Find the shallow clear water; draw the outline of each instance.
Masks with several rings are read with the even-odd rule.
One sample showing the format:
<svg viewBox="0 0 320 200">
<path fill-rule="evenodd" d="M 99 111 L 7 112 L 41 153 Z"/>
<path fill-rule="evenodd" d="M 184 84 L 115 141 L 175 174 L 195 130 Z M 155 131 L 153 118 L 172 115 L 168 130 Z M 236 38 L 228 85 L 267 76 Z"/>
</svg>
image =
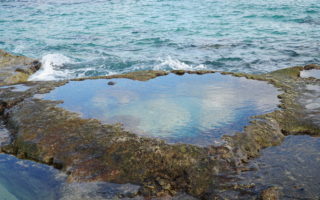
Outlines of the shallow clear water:
<svg viewBox="0 0 320 200">
<path fill-rule="evenodd" d="M 257 169 L 256 171 L 245 172 L 239 176 L 244 180 L 240 183 L 250 184 L 254 183 L 256 187 L 277 186 L 282 189 L 281 199 L 319 199 L 320 193 L 320 137 L 300 136 L 288 136 L 283 143 L 279 146 L 267 148 L 262 151 L 262 156 L 259 158 L 250 162 L 251 166 Z"/>
<path fill-rule="evenodd" d="M 253 115 L 269 112 L 275 109 L 278 103 L 277 94 L 279 94 L 276 88 L 264 82 L 251 80 L 215 73 L 216 74 L 196 75 L 186 75 L 180 76 L 173 74 L 156 78 L 145 82 L 126 79 L 111 79 L 116 85 L 108 85 L 109 80 L 96 80 L 74 81 L 57 88 L 49 93 L 42 96 L 42 98 L 52 100 L 63 100 L 64 102 L 61 107 L 80 113 L 83 117 L 90 118 L 97 118 L 106 123 L 123 123 L 125 128 L 139 134 L 154 137 L 159 137 L 165 139 L 170 142 L 181 142 L 202 145 L 213 144 L 221 135 L 241 131 Z"/>
<path fill-rule="evenodd" d="M 71 183 L 66 182 L 66 175 L 50 166 L 27 160 L 22 160 L 10 155 L 0 154 L 0 199 L 3 200 L 75 200 L 91 200 L 114 199 L 122 199 L 117 196 L 122 194 L 123 196 L 137 193 L 139 186 L 130 184 L 117 184 L 105 182 Z M 135 198 L 141 200 L 144 198 Z"/>
<path fill-rule="evenodd" d="M 0 89 L 14 88 L 12 89 L 11 90 L 11 91 L 18 92 L 23 92 L 29 89 L 30 87 L 27 86 L 22 84 L 17 84 L 17 85 L 1 86 L 0 85 Z"/>
<path fill-rule="evenodd" d="M 47 68 L 52 68 L 32 79 L 37 80 L 100 75 L 146 69 L 194 69 L 205 68 L 228 71 L 236 71 L 260 73 L 295 65 L 314 63 L 319 63 L 320 33 L 320 5 L 318 0 L 257 0 L 253 1 L 235 0 L 198 1 L 190 0 L 122 0 L 118 1 L 90 0 L 0 0 L 0 48 L 8 51 L 38 58 L 43 58 Z"/>
<path fill-rule="evenodd" d="M 311 77 L 315 78 L 320 79 L 320 70 L 314 69 L 310 70 L 305 70 L 301 71 L 300 76 L 303 78 L 307 78 Z"/>
<path fill-rule="evenodd" d="M 315 84 L 317 83 L 313 84 L 310 84 L 306 85 L 302 92 L 300 93 L 302 93 L 299 99 L 300 104 L 305 108 L 304 113 L 305 111 L 306 117 L 306 119 L 319 127 L 320 127 L 320 84 Z"/>
<path fill-rule="evenodd" d="M 33 162 L 32 161 L 20 160 L 12 156 L 4 154 L 0 154 L 0 199 L 9 200 L 40 200 L 44 199 L 53 200 L 58 199 L 60 194 L 60 186 L 62 185 L 63 179 L 60 180 L 58 176 L 59 173 L 51 167 Z"/>
</svg>

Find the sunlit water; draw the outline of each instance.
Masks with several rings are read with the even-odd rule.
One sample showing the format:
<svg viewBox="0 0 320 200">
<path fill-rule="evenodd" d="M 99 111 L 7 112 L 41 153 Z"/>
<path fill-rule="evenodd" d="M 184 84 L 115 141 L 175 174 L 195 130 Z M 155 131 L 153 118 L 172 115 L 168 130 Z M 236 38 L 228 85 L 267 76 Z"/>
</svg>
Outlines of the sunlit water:
<svg viewBox="0 0 320 200">
<path fill-rule="evenodd" d="M 147 69 L 210 69 L 259 73 L 295 65 L 314 63 L 319 63 L 320 33 L 320 5 L 318 0 L 257 0 L 253 1 L 235 0 L 198 1 L 190 0 L 122 0 L 118 1 L 90 0 L 0 0 L 0 48 L 8 51 L 42 59 L 46 70 L 32 77 L 33 80 L 38 80 L 101 75 Z"/>
<path fill-rule="evenodd" d="M 277 95 L 279 93 L 276 88 L 264 82 L 251 80 L 215 73 L 216 74 L 196 75 L 186 75 L 180 76 L 173 74 L 156 78 L 145 82 L 126 79 L 111 79 L 116 85 L 108 85 L 109 80 L 99 80 L 73 81 L 61 87 L 57 88 L 48 94 L 44 95 L 44 99 L 65 101 L 59 106 L 80 113 L 83 117 L 90 118 L 97 118 L 104 122 L 109 124 L 122 123 L 126 129 L 145 136 L 158 137 L 165 139 L 170 142 L 181 142 L 202 145 L 212 144 L 224 134 L 230 134 L 236 131 L 241 131 L 245 125 L 249 122 L 251 116 L 272 111 L 277 107 L 278 102 Z"/>
</svg>

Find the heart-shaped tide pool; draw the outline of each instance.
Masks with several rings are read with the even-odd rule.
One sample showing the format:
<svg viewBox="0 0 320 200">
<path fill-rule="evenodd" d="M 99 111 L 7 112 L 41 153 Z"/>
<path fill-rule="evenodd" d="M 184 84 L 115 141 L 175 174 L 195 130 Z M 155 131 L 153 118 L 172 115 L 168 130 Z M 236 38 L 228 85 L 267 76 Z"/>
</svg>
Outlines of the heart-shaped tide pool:
<svg viewBox="0 0 320 200">
<path fill-rule="evenodd" d="M 279 91 L 271 85 L 265 82 L 246 79 L 218 73 L 201 75 L 191 74 L 186 74 L 182 76 L 172 74 L 155 78 L 148 81 L 138 81 L 127 79 L 114 79 L 108 80 L 104 79 L 80 81 L 73 81 L 46 94 L 42 98 L 49 100 L 63 100 L 61 107 L 73 111 L 81 113 L 82 117 L 89 118 L 96 118 L 107 124 L 122 123 L 125 129 L 144 136 L 161 138 L 171 143 L 181 142 L 199 145 L 203 146 L 213 144 L 218 141 L 221 136 L 243 130 L 243 127 L 248 124 L 251 116 L 269 112 L 277 108 Z"/>
</svg>

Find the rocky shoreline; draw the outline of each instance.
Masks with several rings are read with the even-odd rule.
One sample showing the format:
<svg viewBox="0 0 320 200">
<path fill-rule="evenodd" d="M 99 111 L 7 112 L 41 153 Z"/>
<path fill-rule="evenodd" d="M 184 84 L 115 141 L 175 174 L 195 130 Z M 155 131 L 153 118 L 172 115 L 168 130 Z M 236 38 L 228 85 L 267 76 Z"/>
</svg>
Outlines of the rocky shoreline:
<svg viewBox="0 0 320 200">
<path fill-rule="evenodd" d="M 23 56 L 21 56 L 13 55 L 4 51 L 0 49 L 0 86 L 3 85 L 14 84 L 27 81 L 29 76 L 36 72 L 36 71 L 40 69 L 41 65 L 41 63 L 37 60 Z"/>
<path fill-rule="evenodd" d="M 69 182 L 86 181 L 104 181 L 123 184 L 128 183 L 136 184 L 141 186 L 136 195 L 150 198 L 154 197 L 173 196 L 182 192 L 201 199 L 217 199 L 222 198 L 217 191 L 222 190 L 228 190 L 243 193 L 252 189 L 251 185 L 231 184 L 226 175 L 248 170 L 246 163 L 259 156 L 262 149 L 272 146 L 280 145 L 287 135 L 303 135 L 320 136 L 319 113 L 306 109 L 306 105 L 316 97 L 305 94 L 311 91 L 305 88 L 309 85 L 320 86 L 320 80 L 315 78 L 300 78 L 300 72 L 304 70 L 320 69 L 319 65 L 298 66 L 284 69 L 265 74 L 251 74 L 220 72 L 221 74 L 261 81 L 265 81 L 280 89 L 282 94 L 277 97 L 281 100 L 278 110 L 255 117 L 243 132 L 222 136 L 226 143 L 219 146 L 211 146 L 203 147 L 187 144 L 168 144 L 163 140 L 152 138 L 142 137 L 124 130 L 121 126 L 104 124 L 95 119 L 84 119 L 77 114 L 61 108 L 57 106 L 60 102 L 37 99 L 34 95 L 47 93 L 57 87 L 68 84 L 68 81 L 27 82 L 27 77 L 40 68 L 40 62 L 24 57 L 14 56 L 1 51 L 1 85 L 22 83 L 28 88 L 22 91 L 14 91 L 14 85 L 0 89 L 0 115 L 10 133 L 10 143 L 0 147 L 2 152 L 15 155 L 22 159 L 29 159 L 50 165 L 67 173 Z M 169 72 L 161 71 L 142 71 L 110 76 L 75 79 L 71 81 L 85 81 L 89 79 L 107 79 L 126 78 L 141 81 L 146 81 L 161 76 L 167 76 Z M 272 187 L 252 195 L 256 198 L 269 199 L 268 195 L 275 196 L 278 191 Z M 218 73 L 214 71 L 189 71 L 177 70 L 170 72 L 176 75 Z"/>
</svg>

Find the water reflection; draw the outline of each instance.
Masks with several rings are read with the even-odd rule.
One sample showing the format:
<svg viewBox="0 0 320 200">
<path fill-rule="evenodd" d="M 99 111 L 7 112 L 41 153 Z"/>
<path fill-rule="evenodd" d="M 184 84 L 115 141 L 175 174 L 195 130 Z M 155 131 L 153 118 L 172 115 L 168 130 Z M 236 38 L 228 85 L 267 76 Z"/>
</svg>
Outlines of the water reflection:
<svg viewBox="0 0 320 200">
<path fill-rule="evenodd" d="M 11 91 L 18 92 L 23 92 L 29 89 L 30 89 L 30 87 L 23 84 L 17 84 L 17 85 L 1 86 L 0 89 L 4 89 L 11 88 L 9 89 L 13 88 L 12 89 Z"/>
<path fill-rule="evenodd" d="M 140 186 L 130 184 L 118 184 L 106 182 L 84 182 L 66 183 L 66 174 L 65 174 L 49 166 L 26 160 L 21 160 L 13 156 L 4 154 L 0 154 L 0 199 L 5 200 L 81 200 L 123 199 L 126 199 L 126 195 L 129 196 L 136 195 Z M 134 199 L 141 200 L 144 198 L 138 196 Z M 119 196 L 123 196 L 125 198 L 120 198 Z"/>
<path fill-rule="evenodd" d="M 106 80 L 90 80 L 78 82 L 76 80 L 54 90 L 50 93 L 45 95 L 43 98 L 51 100 L 62 100 L 65 102 L 61 106 L 72 111 L 79 112 L 83 117 L 90 118 L 97 118 L 106 123 L 123 123 L 126 129 L 137 133 L 143 135 L 154 137 L 159 137 L 165 139 L 169 142 L 181 142 L 202 145 L 212 144 L 214 142 L 224 134 L 231 133 L 242 130 L 245 125 L 249 122 L 251 116 L 268 112 L 276 108 L 278 102 L 277 95 L 279 92 L 273 87 L 267 83 L 219 74 L 215 74 L 178 76 L 173 74 L 153 79 L 146 82 L 137 81 L 126 79 L 114 79 L 115 85 L 108 85 Z"/>
<path fill-rule="evenodd" d="M 320 70 L 316 69 L 312 69 L 310 70 L 304 70 L 300 72 L 300 76 L 303 78 L 307 78 L 311 77 L 315 78 L 320 79 Z"/>
<path fill-rule="evenodd" d="M 320 126 L 320 85 L 314 84 L 308 84 L 303 91 L 302 93 L 301 91 L 301 98 L 300 96 L 299 101 L 305 108 L 306 118 L 311 122 L 316 125 Z"/>
<path fill-rule="evenodd" d="M 4 154 L 0 154 L 0 199 L 11 200 L 40 200 L 44 199 L 53 200 L 59 198 L 59 192 L 62 181 L 58 177 L 58 172 L 50 167 L 30 161 L 20 160 L 12 156 Z"/>
</svg>

